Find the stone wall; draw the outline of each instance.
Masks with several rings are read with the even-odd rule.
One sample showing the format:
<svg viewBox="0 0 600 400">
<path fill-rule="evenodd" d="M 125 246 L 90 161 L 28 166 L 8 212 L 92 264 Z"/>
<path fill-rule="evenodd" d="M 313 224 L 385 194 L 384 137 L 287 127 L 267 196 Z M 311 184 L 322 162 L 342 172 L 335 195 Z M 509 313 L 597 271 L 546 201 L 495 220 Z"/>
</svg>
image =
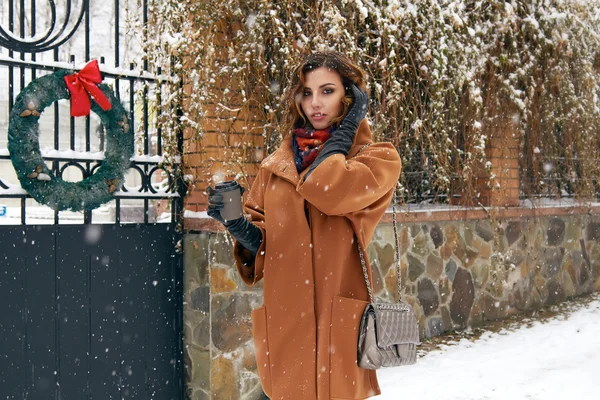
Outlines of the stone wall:
<svg viewBox="0 0 600 400">
<path fill-rule="evenodd" d="M 262 283 L 252 288 L 247 287 L 240 279 L 235 269 L 232 251 L 233 246 L 227 235 L 221 232 L 186 233 L 184 240 L 184 350 L 187 392 L 188 398 L 193 400 L 212 399 L 262 399 L 262 392 L 256 370 L 252 340 L 252 331 L 250 311 L 262 305 Z"/>
<path fill-rule="evenodd" d="M 533 309 L 571 297 L 600 289 L 600 217 L 591 212 L 579 212 L 559 209 L 541 216 L 535 213 L 513 210 L 512 215 L 493 219 L 459 215 L 443 221 L 428 214 L 425 223 L 404 218 L 399 230 L 399 240 L 401 252 L 401 275 L 405 288 L 404 299 L 415 307 L 422 337 L 431 337 L 450 330 L 480 325 L 486 321 L 504 318 L 522 310 Z M 186 233 L 184 245 L 185 285 L 185 358 L 189 399 L 250 400 L 263 398 L 255 366 L 251 333 L 250 311 L 261 304 L 261 285 L 252 289 L 245 286 L 236 274 L 231 251 L 232 245 L 223 232 Z M 373 267 L 375 289 L 379 298 L 389 300 L 396 297 L 396 274 L 394 266 L 393 228 L 387 215 L 378 228 L 368 251 Z"/>
</svg>

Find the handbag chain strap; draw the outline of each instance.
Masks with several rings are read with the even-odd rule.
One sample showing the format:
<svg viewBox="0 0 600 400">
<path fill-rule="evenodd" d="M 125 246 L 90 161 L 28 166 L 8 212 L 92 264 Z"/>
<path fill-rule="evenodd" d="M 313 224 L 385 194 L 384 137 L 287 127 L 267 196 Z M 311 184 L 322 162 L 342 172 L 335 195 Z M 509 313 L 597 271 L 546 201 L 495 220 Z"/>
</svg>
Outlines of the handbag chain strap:
<svg viewBox="0 0 600 400">
<path fill-rule="evenodd" d="M 396 216 L 396 212 L 395 208 L 397 200 L 396 187 L 394 187 L 392 203 L 392 214 L 395 244 L 396 267 L 397 277 L 397 281 L 398 301 L 400 304 L 402 295 L 401 290 L 401 277 L 400 256 L 399 251 L 398 236 Z M 360 243 L 358 243 L 358 247 L 360 259 L 366 284 L 371 304 L 376 302 L 375 301 L 371 286 L 365 261 L 364 256 Z"/>
</svg>

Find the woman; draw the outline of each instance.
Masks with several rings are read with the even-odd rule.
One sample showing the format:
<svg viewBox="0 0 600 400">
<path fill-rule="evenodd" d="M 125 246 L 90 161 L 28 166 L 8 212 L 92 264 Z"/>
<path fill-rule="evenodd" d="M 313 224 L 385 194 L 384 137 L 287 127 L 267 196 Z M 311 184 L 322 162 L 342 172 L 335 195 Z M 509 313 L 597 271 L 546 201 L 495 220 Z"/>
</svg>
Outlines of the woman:
<svg viewBox="0 0 600 400">
<path fill-rule="evenodd" d="M 380 393 L 375 371 L 360 369 L 357 365 L 357 346 L 360 317 L 369 299 L 359 256 L 358 244 L 365 250 L 391 199 L 401 166 L 398 153 L 390 143 L 372 143 L 372 135 L 366 118 L 368 98 L 365 92 L 365 74 L 344 55 L 332 51 L 308 55 L 296 70 L 288 94 L 287 135 L 279 148 L 263 161 L 245 203 L 251 221 L 244 218 L 225 222 L 218 212 L 223 206 L 222 197 L 209 188 L 209 215 L 223 223 L 236 239 L 234 251 L 238 271 L 245 283 L 251 286 L 264 278 L 264 305 L 252 312 L 256 359 L 263 390 L 273 400 L 365 399 Z"/>
</svg>

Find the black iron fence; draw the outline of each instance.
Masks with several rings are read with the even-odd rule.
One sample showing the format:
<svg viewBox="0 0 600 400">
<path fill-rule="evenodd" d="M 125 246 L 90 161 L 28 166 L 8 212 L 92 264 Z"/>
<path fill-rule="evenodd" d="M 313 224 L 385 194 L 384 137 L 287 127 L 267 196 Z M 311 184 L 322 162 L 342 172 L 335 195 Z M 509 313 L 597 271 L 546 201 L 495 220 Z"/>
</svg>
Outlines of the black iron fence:
<svg viewBox="0 0 600 400">
<path fill-rule="evenodd" d="M 144 30 L 147 22 L 147 0 L 116 0 L 107 2 L 83 0 L 1 0 L 0 5 L 0 244 L 3 248 L 0 288 L 6 300 L 0 322 L 0 399 L 183 399 L 182 331 L 182 259 L 179 249 L 178 215 L 182 209 L 182 197 L 175 181 L 167 170 L 173 167 L 174 153 L 169 166 L 165 166 L 167 147 L 176 153 L 182 146 L 182 135 L 167 139 L 153 121 L 160 110 L 164 84 L 169 78 L 151 69 L 143 57 Z M 116 192 L 114 200 L 94 210 L 83 212 L 55 211 L 34 201 L 20 185 L 11 162 L 7 146 L 8 117 L 18 94 L 34 79 L 62 68 L 76 69 L 92 59 L 98 59 L 105 82 L 111 85 L 128 112 L 136 134 L 136 150 L 123 184 Z M 61 100 L 48 107 L 40 116 L 40 150 L 49 169 L 64 180 L 75 181 L 90 177 L 104 161 L 104 129 L 97 116 L 71 118 L 67 101 Z"/>
<path fill-rule="evenodd" d="M 0 205 L 7 209 L 0 218 L 0 224 L 61 223 L 135 223 L 175 222 L 181 210 L 181 198 L 171 172 L 175 158 L 169 158 L 169 167 L 165 167 L 165 140 L 160 128 L 155 126 L 154 121 L 160 110 L 164 82 L 170 78 L 162 76 L 160 70 L 152 71 L 143 56 L 143 30 L 147 20 L 147 4 L 144 0 L 139 7 L 136 0 L 115 0 L 111 6 L 105 2 L 90 2 L 86 0 L 41 1 L 7 0 L 0 9 L 0 83 L 0 121 Z M 77 69 L 91 59 L 98 59 L 106 83 L 110 84 L 128 111 L 136 133 L 136 154 L 126 175 L 125 183 L 116 193 L 115 200 L 96 210 L 82 213 L 56 212 L 37 205 L 20 186 L 13 170 L 7 148 L 8 117 L 17 94 L 33 79 L 61 68 Z M 104 146 L 104 130 L 98 118 L 93 114 L 88 117 L 75 119 L 69 116 L 68 102 L 59 101 L 45 111 L 40 119 L 40 148 L 49 168 L 58 176 L 68 181 L 76 181 L 86 178 L 95 172 L 102 162 Z M 181 136 L 170 139 L 169 149 L 181 149 Z M 178 110 L 170 110 L 174 116 Z"/>
</svg>

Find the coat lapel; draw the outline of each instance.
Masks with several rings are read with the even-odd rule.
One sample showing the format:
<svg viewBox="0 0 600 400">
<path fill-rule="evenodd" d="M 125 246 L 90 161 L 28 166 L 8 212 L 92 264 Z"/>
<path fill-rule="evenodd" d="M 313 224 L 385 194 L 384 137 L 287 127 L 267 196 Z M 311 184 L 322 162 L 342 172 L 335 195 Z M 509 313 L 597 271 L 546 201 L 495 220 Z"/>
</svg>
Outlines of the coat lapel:
<svg viewBox="0 0 600 400">
<path fill-rule="evenodd" d="M 357 155 L 357 154 L 363 146 L 367 144 L 372 143 L 372 133 L 370 129 L 369 125 L 366 119 L 363 119 L 360 124 L 358 128 L 357 132 L 354 138 L 353 144 L 346 158 L 350 159 Z"/>
<path fill-rule="evenodd" d="M 286 136 L 278 149 L 263 161 L 262 167 L 274 174 L 290 182 L 295 186 L 297 186 L 299 179 L 299 175 L 296 169 L 293 151 L 291 144 L 292 136 L 291 134 Z"/>
</svg>

